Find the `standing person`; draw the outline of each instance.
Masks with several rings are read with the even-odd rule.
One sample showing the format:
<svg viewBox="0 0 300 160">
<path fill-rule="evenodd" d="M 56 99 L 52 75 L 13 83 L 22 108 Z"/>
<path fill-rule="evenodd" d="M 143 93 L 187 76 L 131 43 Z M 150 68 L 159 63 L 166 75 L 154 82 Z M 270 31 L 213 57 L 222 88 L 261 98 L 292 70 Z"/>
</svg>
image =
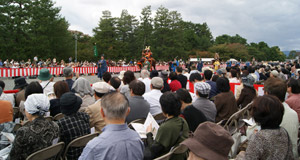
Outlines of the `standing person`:
<svg viewBox="0 0 300 160">
<path fill-rule="evenodd" d="M 139 160 L 143 159 L 143 155 L 144 145 L 139 136 L 136 132 L 128 128 L 127 124 L 125 122 L 125 117 L 129 114 L 130 110 L 128 101 L 126 97 L 122 94 L 118 92 L 113 92 L 102 97 L 101 103 L 101 108 L 100 112 L 105 121 L 107 125 L 101 130 L 103 131 L 100 135 L 89 142 L 85 147 L 83 152 L 79 158 L 79 160 L 115 160 L 119 159 L 126 160 Z"/>
<path fill-rule="evenodd" d="M 82 112 L 78 112 L 82 102 L 81 98 L 77 96 L 72 92 L 67 92 L 61 96 L 60 101 L 61 111 L 65 116 L 59 120 L 58 121 L 57 123 L 59 127 L 60 133 L 60 141 L 64 142 L 66 147 L 72 140 L 85 135 L 90 134 L 89 115 L 86 113 Z M 68 160 L 77 160 L 81 153 L 82 153 L 83 147 L 74 147 L 70 148 L 66 155 Z"/>
<path fill-rule="evenodd" d="M 107 71 L 107 64 L 105 59 L 104 58 L 104 54 L 103 56 L 102 54 L 101 59 L 98 63 L 99 67 L 98 74 L 98 79 L 99 77 L 101 81 L 102 80 L 103 74 L 104 73 Z"/>
<path fill-rule="evenodd" d="M 197 70 L 200 72 L 202 72 L 203 64 L 203 62 L 201 58 L 200 58 L 197 64 Z"/>
<path fill-rule="evenodd" d="M 36 65 L 38 61 L 38 57 L 36 55 L 34 58 L 34 64 Z"/>
</svg>

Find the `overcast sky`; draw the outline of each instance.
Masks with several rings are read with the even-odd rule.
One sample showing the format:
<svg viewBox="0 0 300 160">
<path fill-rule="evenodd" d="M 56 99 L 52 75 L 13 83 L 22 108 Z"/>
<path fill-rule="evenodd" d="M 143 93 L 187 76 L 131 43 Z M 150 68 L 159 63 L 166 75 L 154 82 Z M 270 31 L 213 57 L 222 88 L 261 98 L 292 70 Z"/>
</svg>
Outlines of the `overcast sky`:
<svg viewBox="0 0 300 160">
<path fill-rule="evenodd" d="M 263 40 L 271 46 L 279 46 L 282 51 L 296 49 L 300 49 L 300 0 L 146 0 L 63 0 L 53 0 L 56 2 L 55 6 L 61 7 L 61 15 L 71 24 L 69 29 L 81 31 L 92 36 L 93 34 L 92 29 L 96 27 L 102 15 L 102 11 L 107 10 L 111 11 L 113 17 L 119 17 L 122 9 L 127 9 L 129 13 L 139 18 L 142 8 L 150 4 L 151 6 L 153 17 L 157 8 L 162 5 L 170 10 L 170 11 L 175 10 L 181 13 L 183 20 L 187 21 L 191 21 L 195 23 L 207 23 L 214 38 L 220 35 L 225 34 L 233 35 L 238 34 L 248 40 L 248 43 L 253 42 L 257 43 Z"/>
</svg>

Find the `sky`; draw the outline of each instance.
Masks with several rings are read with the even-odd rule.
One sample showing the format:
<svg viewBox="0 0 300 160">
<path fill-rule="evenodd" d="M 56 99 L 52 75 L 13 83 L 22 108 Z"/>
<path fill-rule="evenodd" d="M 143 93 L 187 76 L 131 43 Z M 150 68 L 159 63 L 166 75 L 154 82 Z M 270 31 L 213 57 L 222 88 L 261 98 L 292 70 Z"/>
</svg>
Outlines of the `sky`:
<svg viewBox="0 0 300 160">
<path fill-rule="evenodd" d="M 93 34 L 92 30 L 97 26 L 102 15 L 102 11 L 107 10 L 111 11 L 113 17 L 120 17 L 121 11 L 124 9 L 128 10 L 129 14 L 136 16 L 139 19 L 142 8 L 151 4 L 152 14 L 153 18 L 158 7 L 163 6 L 171 11 L 176 11 L 180 13 L 184 21 L 190 21 L 194 23 L 207 23 L 214 38 L 220 35 L 227 34 L 233 36 L 237 34 L 247 39 L 247 43 L 264 41 L 270 46 L 279 46 L 281 51 L 300 50 L 300 0 L 146 0 L 62 0 L 54 0 L 56 7 L 61 7 L 61 16 L 65 17 L 70 25 L 69 29 L 73 30 L 77 30 L 92 36 Z"/>
</svg>

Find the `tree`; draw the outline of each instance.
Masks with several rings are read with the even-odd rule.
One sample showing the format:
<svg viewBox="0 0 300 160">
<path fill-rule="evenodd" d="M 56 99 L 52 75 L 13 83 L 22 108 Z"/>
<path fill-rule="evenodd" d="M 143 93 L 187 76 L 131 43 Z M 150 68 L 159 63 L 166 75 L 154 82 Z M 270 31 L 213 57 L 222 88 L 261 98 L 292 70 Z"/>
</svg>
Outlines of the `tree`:
<svg viewBox="0 0 300 160">
<path fill-rule="evenodd" d="M 298 53 L 294 50 L 292 50 L 291 52 L 290 50 L 288 57 L 286 58 L 291 59 L 295 59 L 296 57 L 296 53 Z"/>
<path fill-rule="evenodd" d="M 228 43 L 226 44 L 233 43 L 239 43 L 245 45 L 247 44 L 247 40 L 239 35 L 237 34 L 234 36 L 232 36 L 225 34 L 217 37 L 216 36 L 215 44 L 224 44 Z"/>
<path fill-rule="evenodd" d="M 12 58 L 17 60 L 31 58 L 36 55 L 43 58 L 56 57 L 65 57 L 71 53 L 72 41 L 71 36 L 67 30 L 69 25 L 63 17 L 59 16 L 60 8 L 54 7 L 54 3 L 50 0 L 37 0 L 33 1 L 27 0 L 3 0 L 0 4 L 0 32 L 1 36 L 0 41 L 0 51 L 1 57 Z"/>
<path fill-rule="evenodd" d="M 106 10 L 102 12 L 103 16 L 100 19 L 98 27 L 94 28 L 93 31 L 95 33 L 94 38 L 98 48 L 98 52 L 99 52 L 101 56 L 103 54 L 112 59 L 118 59 L 118 54 L 119 54 L 116 48 L 117 48 L 117 44 L 116 23 L 116 18 L 114 18 L 111 16 L 111 12 L 107 10 Z"/>
<path fill-rule="evenodd" d="M 117 38 L 119 42 L 118 43 L 118 57 L 124 59 L 122 58 L 130 57 L 134 57 L 138 50 L 138 48 L 136 45 L 134 31 L 137 27 L 138 23 L 138 21 L 135 17 L 135 16 L 130 15 L 127 10 L 123 10 L 121 14 L 120 18 L 117 19 Z"/>
</svg>

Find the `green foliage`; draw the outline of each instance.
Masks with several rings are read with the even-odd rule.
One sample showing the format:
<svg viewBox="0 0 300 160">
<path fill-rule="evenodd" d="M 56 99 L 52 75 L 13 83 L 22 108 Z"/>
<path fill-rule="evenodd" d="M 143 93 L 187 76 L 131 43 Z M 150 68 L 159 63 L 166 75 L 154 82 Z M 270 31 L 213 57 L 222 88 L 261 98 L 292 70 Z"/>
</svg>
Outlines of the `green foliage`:
<svg viewBox="0 0 300 160">
<path fill-rule="evenodd" d="M 66 20 L 59 15 L 60 8 L 54 7 L 54 3 L 50 0 L 38 0 L 34 1 L 26 0 L 18 1 L 20 0 L 3 0 L 0 5 L 0 35 L 0 53 L 1 57 L 9 58 L 13 58 L 17 60 L 32 58 L 36 55 L 41 59 L 57 57 L 67 58 L 73 50 L 71 50 L 72 44 L 72 38 L 67 29 L 69 25 Z"/>
<path fill-rule="evenodd" d="M 291 52 L 290 50 L 288 57 L 286 58 L 291 59 L 295 59 L 297 55 L 295 54 L 298 53 L 294 50 L 292 50 Z"/>
<path fill-rule="evenodd" d="M 78 57 L 78 61 L 96 61 L 103 54 L 109 59 L 115 60 L 124 59 L 128 60 L 141 58 L 141 53 L 145 46 L 150 46 L 154 57 L 158 60 L 170 60 L 176 57 L 186 59 L 190 56 L 211 57 L 217 52 L 224 61 L 231 58 L 246 60 L 251 60 L 254 56 L 258 61 L 267 60 L 278 60 L 283 61 L 286 57 L 277 46 L 270 47 L 265 42 L 253 43 L 248 44 L 246 39 L 237 34 L 232 36 L 226 34 L 219 36 L 214 40 L 207 23 L 194 23 L 184 21 L 178 11 L 171 11 L 161 5 L 152 16 L 151 6 L 147 6 L 141 10 L 141 14 L 139 20 L 134 16 L 129 14 L 127 10 L 123 10 L 120 17 L 112 17 L 110 10 L 103 11 L 99 21 L 98 26 L 93 29 L 93 37 L 86 35 L 79 31 L 68 31 L 69 24 L 64 18 L 59 15 L 60 8 L 54 7 L 53 0 L 2 0 L 0 3 L 0 56 L 2 59 L 11 58 L 18 60 L 32 58 L 37 55 L 38 57 L 43 59 L 56 57 L 58 59 L 66 59 L 74 55 L 75 45 L 74 33 L 78 38 L 77 44 Z M 95 42 L 98 50 L 98 57 L 94 57 L 93 48 Z M 296 55 L 292 51 L 289 57 L 292 58 Z"/>
</svg>

